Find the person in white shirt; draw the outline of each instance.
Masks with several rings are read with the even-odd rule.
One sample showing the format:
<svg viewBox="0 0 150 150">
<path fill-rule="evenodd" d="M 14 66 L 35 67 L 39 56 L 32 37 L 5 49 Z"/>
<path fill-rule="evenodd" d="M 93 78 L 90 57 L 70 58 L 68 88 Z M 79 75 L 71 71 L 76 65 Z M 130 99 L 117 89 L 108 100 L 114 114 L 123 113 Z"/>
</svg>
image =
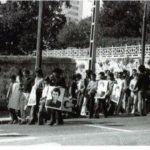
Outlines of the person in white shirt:
<svg viewBox="0 0 150 150">
<path fill-rule="evenodd" d="M 138 99 L 138 88 L 135 88 L 136 83 L 137 85 L 138 78 L 138 74 L 136 73 L 133 77 L 133 78 L 130 82 L 129 88 L 131 92 L 130 97 L 131 97 L 131 101 L 134 101 L 132 102 L 133 106 L 132 109 L 131 114 L 135 114 L 137 109 Z"/>
<path fill-rule="evenodd" d="M 37 114 L 38 114 L 39 106 L 40 99 L 42 95 L 43 83 L 43 74 L 41 69 L 39 68 L 38 67 L 35 71 L 36 76 L 33 87 L 32 88 L 30 95 L 28 105 L 30 106 L 31 104 L 32 108 L 31 106 L 30 117 L 29 124 L 34 124 L 36 123 L 38 119 Z"/>
</svg>

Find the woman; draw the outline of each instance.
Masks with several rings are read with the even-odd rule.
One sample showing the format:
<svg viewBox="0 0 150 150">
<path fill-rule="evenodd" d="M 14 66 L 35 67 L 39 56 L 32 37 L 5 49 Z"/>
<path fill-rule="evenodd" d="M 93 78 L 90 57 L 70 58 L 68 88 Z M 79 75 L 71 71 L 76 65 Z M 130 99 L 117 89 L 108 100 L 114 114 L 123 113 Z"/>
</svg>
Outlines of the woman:
<svg viewBox="0 0 150 150">
<path fill-rule="evenodd" d="M 12 119 L 10 123 L 13 124 L 19 123 L 18 122 L 18 120 L 17 113 L 19 109 L 19 100 L 21 95 L 20 94 L 19 90 L 20 86 L 16 81 L 16 76 L 14 75 L 13 74 L 10 78 L 11 82 L 9 86 L 8 92 L 7 93 L 7 97 L 6 97 L 8 101 L 8 108 L 11 116 L 11 120 Z"/>
<path fill-rule="evenodd" d="M 31 91 L 29 99 L 28 106 L 32 106 L 31 108 L 30 115 L 30 119 L 29 124 L 35 124 L 37 120 L 37 116 L 38 110 L 40 99 L 42 95 L 43 83 L 43 74 L 41 69 L 39 68 L 38 67 L 35 71 L 36 76 L 34 82 L 34 84 Z"/>
</svg>

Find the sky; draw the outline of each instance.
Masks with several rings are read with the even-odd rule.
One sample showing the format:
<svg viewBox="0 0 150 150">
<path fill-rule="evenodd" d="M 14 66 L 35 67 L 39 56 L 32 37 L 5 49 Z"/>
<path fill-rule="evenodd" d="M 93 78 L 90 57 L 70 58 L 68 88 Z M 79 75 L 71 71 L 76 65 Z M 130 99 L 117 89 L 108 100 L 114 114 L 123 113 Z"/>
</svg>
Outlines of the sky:
<svg viewBox="0 0 150 150">
<path fill-rule="evenodd" d="M 92 8 L 93 2 L 95 0 L 83 0 L 83 14 L 82 18 L 87 18 L 85 17 L 91 16 L 92 12 Z M 102 5 L 102 0 L 100 0 L 100 8 Z"/>
<path fill-rule="evenodd" d="M 93 0 L 83 0 L 83 14 L 82 18 L 85 18 L 91 15 L 92 11 L 92 8 Z M 3 4 L 4 3 L 7 1 L 5 0 L 0 0 Z M 100 0 L 100 4 L 101 4 L 101 0 Z"/>
<path fill-rule="evenodd" d="M 93 4 L 92 0 L 83 0 L 83 18 L 85 18 L 91 15 L 92 8 L 92 4 Z"/>
</svg>

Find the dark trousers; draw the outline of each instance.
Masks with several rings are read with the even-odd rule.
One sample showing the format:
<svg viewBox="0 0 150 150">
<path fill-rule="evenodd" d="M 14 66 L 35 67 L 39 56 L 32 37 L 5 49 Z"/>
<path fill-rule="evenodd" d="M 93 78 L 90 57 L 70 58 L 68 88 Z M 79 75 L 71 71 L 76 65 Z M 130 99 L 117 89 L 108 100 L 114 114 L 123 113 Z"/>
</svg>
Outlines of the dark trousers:
<svg viewBox="0 0 150 150">
<path fill-rule="evenodd" d="M 106 118 L 107 116 L 107 106 L 106 99 L 99 99 L 98 98 L 97 103 L 95 110 L 95 116 L 98 117 L 99 117 L 99 113 L 101 109 L 102 111 L 102 112 Z"/>
<path fill-rule="evenodd" d="M 45 106 L 45 101 L 44 101 L 40 103 L 38 115 L 38 124 L 40 125 L 44 124 L 44 122 L 48 121 L 46 120 L 50 120 L 51 109 L 50 111 L 50 109 L 46 109 Z"/>
<path fill-rule="evenodd" d="M 12 121 L 16 120 L 17 121 L 18 121 L 17 114 L 15 109 L 11 109 L 10 107 L 9 111 L 11 116 Z"/>
<path fill-rule="evenodd" d="M 94 96 L 95 98 L 95 93 L 91 93 L 87 98 L 88 100 L 87 104 L 88 102 L 87 106 L 89 113 L 89 117 L 92 118 L 94 113 L 94 108 L 95 100 Z"/>
<path fill-rule="evenodd" d="M 52 109 L 51 110 L 51 115 L 50 113 L 51 118 L 50 116 L 51 120 L 52 125 L 53 124 L 55 123 L 59 124 L 63 124 L 63 121 L 62 112 L 58 110 Z"/>
<path fill-rule="evenodd" d="M 41 90 L 37 90 L 36 93 L 36 105 L 32 106 L 30 111 L 30 115 L 31 119 L 30 117 L 30 123 L 35 123 L 38 119 L 38 118 L 39 104 L 42 93 L 42 91 Z"/>
</svg>

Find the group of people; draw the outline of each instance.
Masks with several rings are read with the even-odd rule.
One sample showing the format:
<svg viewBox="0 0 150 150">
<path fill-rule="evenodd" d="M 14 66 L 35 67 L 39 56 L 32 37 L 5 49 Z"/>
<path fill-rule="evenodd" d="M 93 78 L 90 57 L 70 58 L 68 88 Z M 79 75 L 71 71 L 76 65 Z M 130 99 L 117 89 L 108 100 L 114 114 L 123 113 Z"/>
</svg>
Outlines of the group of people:
<svg viewBox="0 0 150 150">
<path fill-rule="evenodd" d="M 34 75 L 31 75 L 29 70 L 25 69 L 24 71 L 19 70 L 17 75 L 14 75 L 10 76 L 10 83 L 7 94 L 8 107 L 9 113 L 10 111 L 11 120 L 10 124 L 17 124 L 15 123 L 24 124 L 35 124 L 38 122 L 39 126 L 40 125 L 44 124 L 45 121 L 49 120 L 48 124 L 50 125 L 54 125 L 55 124 L 59 125 L 63 124 L 63 120 L 61 110 L 54 109 L 48 108 L 45 107 L 45 103 L 47 102 L 47 105 L 55 105 L 56 108 L 60 106 L 60 104 L 57 99 L 57 98 L 60 94 L 60 90 L 58 87 L 62 87 L 64 88 L 66 87 L 65 80 L 61 75 L 62 75 L 62 70 L 58 68 L 54 69 L 51 75 L 44 78 L 43 74 L 41 69 L 37 68 Z M 47 101 L 48 90 L 49 86 L 57 87 L 55 88 L 53 89 L 52 93 L 50 93 L 52 97 L 52 100 L 48 99 Z"/>
<path fill-rule="evenodd" d="M 127 69 L 120 72 L 112 72 L 108 70 L 101 72 L 96 76 L 96 74 L 90 70 L 86 70 L 86 77 L 83 79 L 82 75 L 78 73 L 73 75 L 70 85 L 66 85 L 65 79 L 63 76 L 63 72 L 61 69 L 57 68 L 54 69 L 51 75 L 44 77 L 41 69 L 35 69 L 35 75 L 30 76 L 30 71 L 26 69 L 22 71 L 19 71 L 17 75 L 12 75 L 10 78 L 11 82 L 8 91 L 7 96 L 8 104 L 8 108 L 12 119 L 10 123 L 13 124 L 17 123 L 22 124 L 37 124 L 42 125 L 46 123 L 50 125 L 61 125 L 65 122 L 63 120 L 64 114 L 68 114 L 68 116 L 73 117 L 80 117 L 99 118 L 100 113 L 103 113 L 104 117 L 108 117 L 108 116 L 121 113 L 125 113 L 137 115 L 146 115 L 146 100 L 148 100 L 150 96 L 150 71 L 142 65 L 140 65 L 137 70 L 133 68 L 131 76 Z M 67 96 L 70 101 L 70 106 L 73 112 L 66 112 L 61 109 L 62 102 L 58 100 L 59 95 L 60 97 L 61 92 L 60 88 L 64 88 Z M 49 96 L 50 87 L 54 87 L 50 94 L 52 96 Z M 121 88 L 118 90 L 119 86 Z M 32 101 L 32 104 L 29 103 Z M 105 84 L 106 86 L 102 85 Z"/>
</svg>

